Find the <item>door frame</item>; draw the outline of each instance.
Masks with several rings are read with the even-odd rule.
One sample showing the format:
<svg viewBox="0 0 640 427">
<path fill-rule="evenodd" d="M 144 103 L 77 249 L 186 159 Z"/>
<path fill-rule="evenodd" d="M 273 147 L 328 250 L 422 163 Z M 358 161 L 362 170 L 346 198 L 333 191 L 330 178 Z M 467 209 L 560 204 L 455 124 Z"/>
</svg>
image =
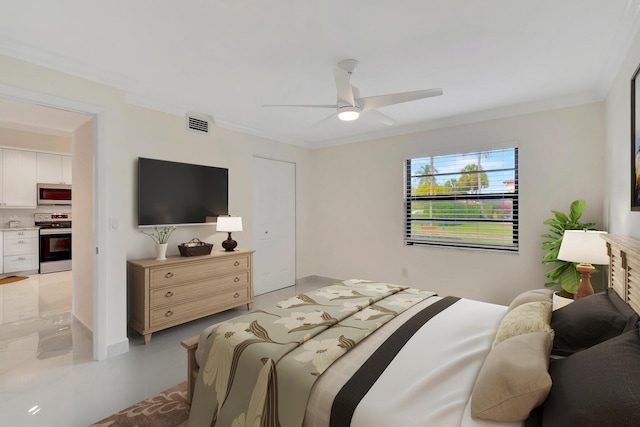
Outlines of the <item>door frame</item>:
<svg viewBox="0 0 640 427">
<path fill-rule="evenodd" d="M 93 360 L 105 360 L 108 356 L 107 333 L 107 292 L 106 275 L 100 274 L 106 265 L 107 246 L 103 247 L 101 251 L 97 250 L 102 242 L 107 242 L 107 227 L 102 226 L 107 216 L 107 192 L 100 189 L 106 189 L 107 176 L 106 133 L 106 110 L 101 107 L 51 95 L 7 85 L 0 84 L 0 96 L 14 100 L 93 116 L 94 132 L 94 157 L 93 162 L 94 176 L 93 201 L 94 215 L 93 219 L 94 229 L 93 237 L 95 250 L 94 258 L 93 281 Z"/>
</svg>

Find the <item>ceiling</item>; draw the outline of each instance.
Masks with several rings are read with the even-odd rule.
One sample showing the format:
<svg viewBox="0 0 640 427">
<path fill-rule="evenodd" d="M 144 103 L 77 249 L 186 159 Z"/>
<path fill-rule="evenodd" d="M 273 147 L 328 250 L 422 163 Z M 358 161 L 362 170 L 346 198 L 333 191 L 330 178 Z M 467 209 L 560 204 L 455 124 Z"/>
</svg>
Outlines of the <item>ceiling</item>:
<svg viewBox="0 0 640 427">
<path fill-rule="evenodd" d="M 29 103 L 22 102 L 10 99 L 4 99 L 0 98 L 0 127 L 10 128 L 20 130 L 41 132 L 54 135 L 65 136 L 70 136 L 73 132 L 92 118 L 91 115 L 76 113 Z"/>
<path fill-rule="evenodd" d="M 215 125 L 306 147 L 327 146 L 603 100 L 639 27 L 640 0 L 325 0 L 321 1 L 303 0 L 181 0 L 120 0 L 81 2 L 70 0 L 20 2 L 0 0 L 0 53 L 125 90 L 126 102 L 180 115 L 192 112 L 212 117 Z M 263 104 L 335 104 L 336 90 L 332 72 L 338 61 L 349 58 L 360 60 L 351 82 L 366 96 L 442 87 L 444 95 L 378 109 L 396 122 L 391 126 L 372 112 L 366 112 L 355 122 L 340 122 L 330 109 L 267 107 Z M 6 122 L 3 110 L 0 106 L 0 122 Z"/>
</svg>

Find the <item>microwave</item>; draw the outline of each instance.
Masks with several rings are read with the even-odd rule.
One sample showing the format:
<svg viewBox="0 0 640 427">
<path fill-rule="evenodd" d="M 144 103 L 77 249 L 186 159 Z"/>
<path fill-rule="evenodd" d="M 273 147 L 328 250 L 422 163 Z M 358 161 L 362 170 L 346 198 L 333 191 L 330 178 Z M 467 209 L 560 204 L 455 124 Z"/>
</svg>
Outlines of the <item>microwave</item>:
<svg viewBox="0 0 640 427">
<path fill-rule="evenodd" d="M 71 185 L 65 184 L 47 184 L 41 183 L 37 185 L 37 205 L 72 205 L 72 192 Z"/>
</svg>

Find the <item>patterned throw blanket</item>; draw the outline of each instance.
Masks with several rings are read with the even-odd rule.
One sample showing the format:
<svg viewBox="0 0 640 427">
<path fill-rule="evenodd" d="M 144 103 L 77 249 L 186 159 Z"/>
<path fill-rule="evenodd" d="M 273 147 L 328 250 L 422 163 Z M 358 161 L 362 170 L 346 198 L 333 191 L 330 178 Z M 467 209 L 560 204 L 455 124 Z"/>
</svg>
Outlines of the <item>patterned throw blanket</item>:
<svg viewBox="0 0 640 427">
<path fill-rule="evenodd" d="M 208 338 L 196 384 L 188 425 L 192 427 L 212 426 L 227 427 L 301 427 L 310 390 L 316 379 L 336 360 L 359 342 L 398 314 L 435 293 L 395 285 L 357 280 L 348 280 L 282 301 L 271 307 L 246 314 L 219 325 Z"/>
</svg>

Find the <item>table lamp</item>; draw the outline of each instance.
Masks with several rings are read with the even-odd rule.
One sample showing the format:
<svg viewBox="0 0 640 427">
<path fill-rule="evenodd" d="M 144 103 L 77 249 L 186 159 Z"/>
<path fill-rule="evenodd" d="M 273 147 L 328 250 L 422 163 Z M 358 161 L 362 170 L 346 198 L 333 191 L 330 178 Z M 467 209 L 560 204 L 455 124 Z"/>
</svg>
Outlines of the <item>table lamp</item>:
<svg viewBox="0 0 640 427">
<path fill-rule="evenodd" d="M 237 246 L 237 242 L 231 238 L 231 232 L 243 230 L 242 225 L 242 221 L 241 217 L 219 216 L 217 219 L 216 231 L 224 232 L 228 232 L 228 239 L 222 242 L 222 247 L 227 251 L 234 251 L 235 247 Z"/>
<path fill-rule="evenodd" d="M 574 295 L 574 299 L 578 299 L 595 293 L 590 282 L 590 275 L 597 270 L 592 264 L 603 265 L 609 265 L 609 259 L 605 240 L 600 237 L 608 232 L 601 231 L 580 230 L 565 230 L 558 255 L 559 260 L 580 263 L 576 266 L 576 270 L 581 274 L 581 279 L 580 284 Z"/>
</svg>

